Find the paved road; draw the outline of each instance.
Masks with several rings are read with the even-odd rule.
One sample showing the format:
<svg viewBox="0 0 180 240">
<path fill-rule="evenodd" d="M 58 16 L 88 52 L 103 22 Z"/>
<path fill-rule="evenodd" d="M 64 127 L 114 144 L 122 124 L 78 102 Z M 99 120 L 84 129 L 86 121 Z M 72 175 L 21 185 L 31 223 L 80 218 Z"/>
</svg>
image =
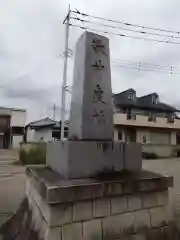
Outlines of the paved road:
<svg viewBox="0 0 180 240">
<path fill-rule="evenodd" d="M 24 175 L 25 170 L 23 167 L 10 164 L 12 162 L 4 161 L 0 161 L 0 224 L 1 224 L 14 213 L 17 209 L 24 195 L 25 183 L 25 173 Z"/>
</svg>

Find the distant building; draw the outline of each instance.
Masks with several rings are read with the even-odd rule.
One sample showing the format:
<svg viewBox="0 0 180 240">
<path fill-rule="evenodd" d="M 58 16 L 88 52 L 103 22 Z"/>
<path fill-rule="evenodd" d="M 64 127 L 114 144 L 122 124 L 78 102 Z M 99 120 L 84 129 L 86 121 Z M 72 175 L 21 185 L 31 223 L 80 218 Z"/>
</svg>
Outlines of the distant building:
<svg viewBox="0 0 180 240">
<path fill-rule="evenodd" d="M 37 121 L 32 122 L 26 125 L 25 130 L 25 141 L 30 142 L 35 142 L 44 141 L 46 142 L 51 141 L 55 139 L 60 139 L 60 123 L 51 119 L 47 117 L 48 118 L 41 119 Z M 64 134 L 64 138 L 67 138 L 68 134 L 68 123 L 66 120 L 65 125 Z"/>
<path fill-rule="evenodd" d="M 26 110 L 22 109 L 0 107 L 0 149 L 18 148 L 19 147 L 19 143 L 23 140 L 24 130 L 26 118 Z"/>
<path fill-rule="evenodd" d="M 180 120 L 177 116 L 177 113 L 180 111 L 174 107 L 164 103 L 160 101 L 158 93 L 152 93 L 141 97 L 137 97 L 135 89 L 129 89 L 125 91 L 114 95 L 113 94 L 114 112 L 115 140 L 120 140 L 128 142 L 139 142 L 145 144 L 150 144 L 173 145 L 180 144 Z"/>
</svg>

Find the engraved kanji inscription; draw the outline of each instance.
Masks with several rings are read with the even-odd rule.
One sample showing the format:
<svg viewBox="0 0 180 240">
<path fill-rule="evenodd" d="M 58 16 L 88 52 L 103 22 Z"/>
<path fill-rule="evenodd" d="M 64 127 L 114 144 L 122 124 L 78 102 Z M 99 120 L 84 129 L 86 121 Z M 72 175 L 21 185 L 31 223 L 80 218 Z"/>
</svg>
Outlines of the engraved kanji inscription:
<svg viewBox="0 0 180 240">
<path fill-rule="evenodd" d="M 93 39 L 92 43 L 92 47 L 96 49 L 97 48 L 104 48 L 104 45 L 100 39 Z"/>
<path fill-rule="evenodd" d="M 103 65 L 101 60 L 97 60 L 99 61 L 95 61 L 95 63 L 91 66 L 94 68 L 100 69 L 104 69 L 104 65 Z"/>
<path fill-rule="evenodd" d="M 93 123 L 100 124 L 105 124 L 106 122 L 104 111 L 105 110 L 101 109 L 99 110 L 94 110 L 92 116 Z"/>
<path fill-rule="evenodd" d="M 103 54 L 107 56 L 106 51 L 105 53 L 105 48 L 103 47 L 105 47 L 101 40 L 97 39 L 93 39 L 92 44 L 92 48 L 93 46 L 94 51 L 103 53 Z"/>
<path fill-rule="evenodd" d="M 103 99 L 104 96 L 104 92 L 100 86 L 101 85 L 96 85 L 96 88 L 94 90 L 93 102 L 96 103 L 100 102 L 101 103 L 106 104 L 106 103 Z"/>
</svg>

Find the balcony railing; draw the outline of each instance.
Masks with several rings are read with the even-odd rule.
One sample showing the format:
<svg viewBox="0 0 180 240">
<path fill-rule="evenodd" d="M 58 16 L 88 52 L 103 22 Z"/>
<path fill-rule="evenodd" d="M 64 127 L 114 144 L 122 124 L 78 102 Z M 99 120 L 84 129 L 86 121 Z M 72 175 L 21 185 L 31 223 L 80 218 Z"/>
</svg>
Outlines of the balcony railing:
<svg viewBox="0 0 180 240">
<path fill-rule="evenodd" d="M 137 126 L 146 127 L 150 127 L 165 128 L 176 129 L 180 129 L 180 120 L 178 119 L 174 119 L 174 123 L 169 123 L 168 119 L 164 117 L 156 117 L 156 121 L 149 121 L 149 116 L 136 115 L 136 120 L 134 119 L 128 119 L 127 121 L 127 114 L 121 113 L 114 113 L 114 124 L 117 125 Z"/>
<path fill-rule="evenodd" d="M 167 120 L 168 123 L 172 123 L 173 124 L 175 120 L 174 117 L 168 117 Z"/>
<path fill-rule="evenodd" d="M 150 115 L 148 117 L 148 121 L 151 121 L 156 122 L 156 116 Z"/>
<path fill-rule="evenodd" d="M 127 120 L 136 120 L 136 114 L 128 113 L 127 114 Z"/>
</svg>

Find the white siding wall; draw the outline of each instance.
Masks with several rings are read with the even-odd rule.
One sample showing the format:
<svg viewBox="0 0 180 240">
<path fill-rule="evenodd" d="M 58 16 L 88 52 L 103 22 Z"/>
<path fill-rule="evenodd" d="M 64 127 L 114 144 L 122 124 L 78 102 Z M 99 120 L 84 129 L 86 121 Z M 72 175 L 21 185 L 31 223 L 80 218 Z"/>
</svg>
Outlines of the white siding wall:
<svg viewBox="0 0 180 240">
<path fill-rule="evenodd" d="M 114 129 L 114 140 L 117 141 L 118 141 L 118 130 L 116 129 Z"/>
<path fill-rule="evenodd" d="M 146 140 L 146 144 L 173 144 L 170 142 L 174 142 L 174 136 L 175 135 L 171 136 L 172 133 L 168 132 L 155 131 L 151 131 L 151 129 L 149 130 L 139 130 L 138 128 L 137 133 L 137 140 L 135 141 L 142 143 L 143 143 L 143 136 L 145 136 Z M 172 143 L 175 144 L 177 143 Z"/>
<path fill-rule="evenodd" d="M 136 141 L 140 143 L 144 143 L 143 140 L 144 136 L 146 141 L 145 143 L 148 143 L 146 144 L 150 143 L 150 134 L 149 130 L 137 130 L 136 135 Z"/>
<path fill-rule="evenodd" d="M 11 126 L 16 126 L 23 127 L 25 126 L 26 116 L 26 112 L 24 111 L 12 110 L 11 122 Z"/>
<path fill-rule="evenodd" d="M 51 141 L 52 139 L 52 129 L 43 129 L 41 130 L 36 130 L 34 136 L 34 141 L 40 141 L 43 136 L 43 140 L 47 142 L 47 141 Z"/>
<path fill-rule="evenodd" d="M 139 129 L 137 127 L 136 132 L 136 142 L 137 142 L 145 144 L 162 144 L 167 145 L 171 144 L 172 145 L 176 145 L 176 133 L 177 132 L 173 131 L 166 132 L 158 130 L 156 131 L 152 131 L 150 128 L 146 130 L 147 129 Z M 117 141 L 118 141 L 118 131 L 122 131 L 122 141 L 125 141 L 125 129 L 121 129 L 115 128 L 114 131 L 114 140 Z M 143 139 L 145 135 L 146 142 L 144 143 L 143 143 Z"/>
<path fill-rule="evenodd" d="M 19 143 L 22 142 L 23 138 L 23 136 L 18 135 L 14 135 L 12 141 L 12 148 L 15 149 L 16 149 L 20 147 Z"/>
<path fill-rule="evenodd" d="M 27 134 L 27 142 L 31 142 L 35 141 L 35 131 L 30 129 L 28 129 Z"/>
<path fill-rule="evenodd" d="M 170 144 L 175 145 L 176 145 L 176 136 L 177 132 L 171 132 L 170 140 Z"/>
<path fill-rule="evenodd" d="M 150 132 L 150 143 L 153 144 L 170 144 L 170 132 Z"/>
</svg>

